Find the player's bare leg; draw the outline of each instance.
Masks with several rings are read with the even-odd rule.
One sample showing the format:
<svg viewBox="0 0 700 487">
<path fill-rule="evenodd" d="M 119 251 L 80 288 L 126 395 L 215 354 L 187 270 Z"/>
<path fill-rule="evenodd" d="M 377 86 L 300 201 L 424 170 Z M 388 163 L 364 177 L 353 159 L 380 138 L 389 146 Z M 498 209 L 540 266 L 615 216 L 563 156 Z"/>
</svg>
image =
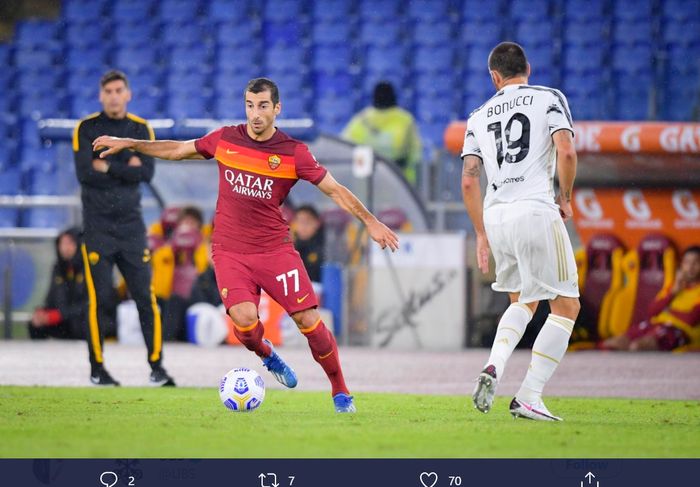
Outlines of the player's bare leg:
<svg viewBox="0 0 700 487">
<path fill-rule="evenodd" d="M 475 408 L 484 413 L 489 413 L 494 400 L 498 380 L 501 379 L 507 362 L 523 335 L 528 324 L 532 317 L 537 306 L 537 302 L 524 304 L 518 302 L 520 293 L 509 293 L 511 303 L 500 319 L 489 358 L 477 379 L 472 398 Z"/>
<path fill-rule="evenodd" d="M 332 387 L 332 394 L 336 412 L 355 412 L 355 406 L 345 383 L 340 363 L 336 340 L 333 335 L 324 324 L 317 309 L 311 308 L 291 315 L 301 332 L 307 338 L 313 358 L 319 363 L 328 377 Z"/>
<path fill-rule="evenodd" d="M 514 417 L 524 417 L 530 419 L 549 421 L 561 421 L 561 418 L 552 415 L 545 406 L 542 400 L 542 393 L 545 385 L 551 377 L 565 354 L 574 323 L 580 309 L 580 304 L 578 298 L 559 297 L 550 301 L 551 312 L 539 333 L 532 349 L 532 357 L 529 369 L 521 387 L 516 396 L 511 402 L 510 410 Z"/>
<path fill-rule="evenodd" d="M 281 384 L 291 388 L 297 385 L 296 373 L 282 359 L 275 351 L 270 341 L 263 338 L 264 332 L 264 327 L 258 316 L 257 306 L 251 302 L 244 302 L 234 305 L 229 309 L 229 313 L 234 323 L 234 333 L 236 337 L 248 350 L 252 351 L 262 359 L 264 365 Z"/>
</svg>

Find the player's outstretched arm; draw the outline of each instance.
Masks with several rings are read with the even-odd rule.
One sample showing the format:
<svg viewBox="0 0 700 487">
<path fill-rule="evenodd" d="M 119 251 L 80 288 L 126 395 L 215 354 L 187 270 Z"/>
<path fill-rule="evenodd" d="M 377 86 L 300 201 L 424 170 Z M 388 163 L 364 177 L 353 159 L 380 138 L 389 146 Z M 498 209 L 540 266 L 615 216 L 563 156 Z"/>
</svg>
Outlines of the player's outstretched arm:
<svg viewBox="0 0 700 487">
<path fill-rule="evenodd" d="M 393 251 L 397 250 L 399 245 L 398 236 L 390 229 L 376 218 L 349 189 L 337 182 L 330 172 L 328 172 L 318 185 L 319 189 L 333 200 L 340 207 L 357 218 L 364 223 L 371 238 L 380 245 L 382 249 L 388 247 Z"/>
<path fill-rule="evenodd" d="M 205 159 L 196 149 L 194 140 L 184 141 L 160 140 L 144 140 L 106 136 L 101 136 L 93 141 L 93 150 L 97 151 L 104 148 L 105 150 L 99 154 L 101 158 L 105 158 L 110 155 L 115 154 L 125 149 L 129 149 L 140 153 L 146 155 L 168 160 Z"/>
<path fill-rule="evenodd" d="M 568 130 L 559 130 L 552 135 L 557 154 L 557 171 L 559 180 L 560 192 L 557 198 L 557 203 L 560 208 L 560 214 L 565 221 L 573 216 L 573 211 L 571 203 L 574 182 L 577 169 L 577 156 L 573 139 L 573 134 Z"/>
<path fill-rule="evenodd" d="M 489 269 L 489 252 L 490 250 L 483 222 L 483 205 L 480 184 L 481 160 L 478 156 L 468 155 L 463 158 L 462 189 L 464 204 L 473 225 L 476 234 L 477 244 L 477 263 L 478 267 L 483 273 L 487 273 Z"/>
</svg>

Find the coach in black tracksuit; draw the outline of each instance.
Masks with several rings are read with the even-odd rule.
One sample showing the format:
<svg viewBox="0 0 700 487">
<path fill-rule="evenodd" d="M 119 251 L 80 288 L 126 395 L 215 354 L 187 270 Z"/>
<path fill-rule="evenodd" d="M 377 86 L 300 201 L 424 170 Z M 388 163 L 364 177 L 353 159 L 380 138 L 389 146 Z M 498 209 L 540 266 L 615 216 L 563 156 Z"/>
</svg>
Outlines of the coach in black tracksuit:
<svg viewBox="0 0 700 487">
<path fill-rule="evenodd" d="M 111 70 L 103 76 L 100 82 L 100 100 L 104 111 L 89 116 L 79 122 L 74 131 L 73 144 L 77 176 L 80 182 L 83 208 L 84 243 L 81 248 L 85 266 L 85 277 L 89 305 L 87 315 L 88 328 L 86 333 L 90 356 L 92 383 L 98 385 L 119 385 L 106 370 L 103 363 L 103 324 L 106 318 L 100 300 L 108 294 L 113 284 L 113 266 L 117 265 L 137 306 L 143 334 L 148 350 L 148 361 L 152 370 L 149 380 L 154 385 L 175 385 L 162 366 L 162 333 L 161 318 L 151 286 L 151 270 L 150 255 L 146 242 L 146 231 L 141 212 L 140 199 L 140 183 L 150 181 L 154 174 L 154 159 L 128 150 L 102 160 L 92 147 L 93 140 L 102 135 L 154 140 L 153 131 L 146 121 L 127 112 L 126 107 L 131 95 L 125 74 Z"/>
</svg>

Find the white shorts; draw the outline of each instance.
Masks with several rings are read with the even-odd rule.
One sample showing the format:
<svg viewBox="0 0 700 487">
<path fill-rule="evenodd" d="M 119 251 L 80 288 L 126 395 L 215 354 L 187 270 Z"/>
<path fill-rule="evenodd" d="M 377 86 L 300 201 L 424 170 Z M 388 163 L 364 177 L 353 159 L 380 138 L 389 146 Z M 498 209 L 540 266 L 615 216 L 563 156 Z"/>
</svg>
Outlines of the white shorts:
<svg viewBox="0 0 700 487">
<path fill-rule="evenodd" d="M 496 282 L 491 285 L 493 290 L 503 292 L 520 292 L 519 302 L 526 303 L 553 299 L 558 296 L 579 297 L 577 268 L 571 243 L 563 221 L 557 210 L 544 203 L 533 201 L 495 205 L 484 212 L 484 223 L 490 247 L 496 263 Z"/>
</svg>

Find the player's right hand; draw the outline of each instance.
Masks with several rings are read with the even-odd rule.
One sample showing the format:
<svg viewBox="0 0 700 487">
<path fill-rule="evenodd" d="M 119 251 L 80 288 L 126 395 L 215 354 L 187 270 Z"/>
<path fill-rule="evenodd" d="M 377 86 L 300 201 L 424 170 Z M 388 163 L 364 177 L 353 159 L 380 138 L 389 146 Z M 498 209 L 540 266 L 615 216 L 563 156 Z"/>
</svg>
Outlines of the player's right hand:
<svg viewBox="0 0 700 487">
<path fill-rule="evenodd" d="M 132 139 L 109 136 L 101 136 L 93 141 L 93 150 L 97 151 L 103 148 L 108 149 L 103 151 L 99 154 L 100 158 L 105 158 L 110 155 L 116 154 L 122 150 L 130 148 L 133 142 Z"/>
<path fill-rule="evenodd" d="M 562 218 L 565 221 L 569 220 L 573 215 L 573 209 L 570 201 L 566 201 L 560 194 L 557 198 L 556 202 L 559 207 L 559 211 Z"/>
<path fill-rule="evenodd" d="M 477 235 L 476 241 L 477 245 L 476 251 L 477 257 L 477 264 L 480 271 L 484 274 L 489 273 L 489 259 L 490 249 L 488 241 L 486 235 Z"/>
<path fill-rule="evenodd" d="M 392 252 L 397 250 L 399 246 L 398 236 L 384 224 L 377 220 L 375 220 L 366 226 L 371 238 L 380 245 L 382 249 L 389 247 L 392 251 Z"/>
</svg>

